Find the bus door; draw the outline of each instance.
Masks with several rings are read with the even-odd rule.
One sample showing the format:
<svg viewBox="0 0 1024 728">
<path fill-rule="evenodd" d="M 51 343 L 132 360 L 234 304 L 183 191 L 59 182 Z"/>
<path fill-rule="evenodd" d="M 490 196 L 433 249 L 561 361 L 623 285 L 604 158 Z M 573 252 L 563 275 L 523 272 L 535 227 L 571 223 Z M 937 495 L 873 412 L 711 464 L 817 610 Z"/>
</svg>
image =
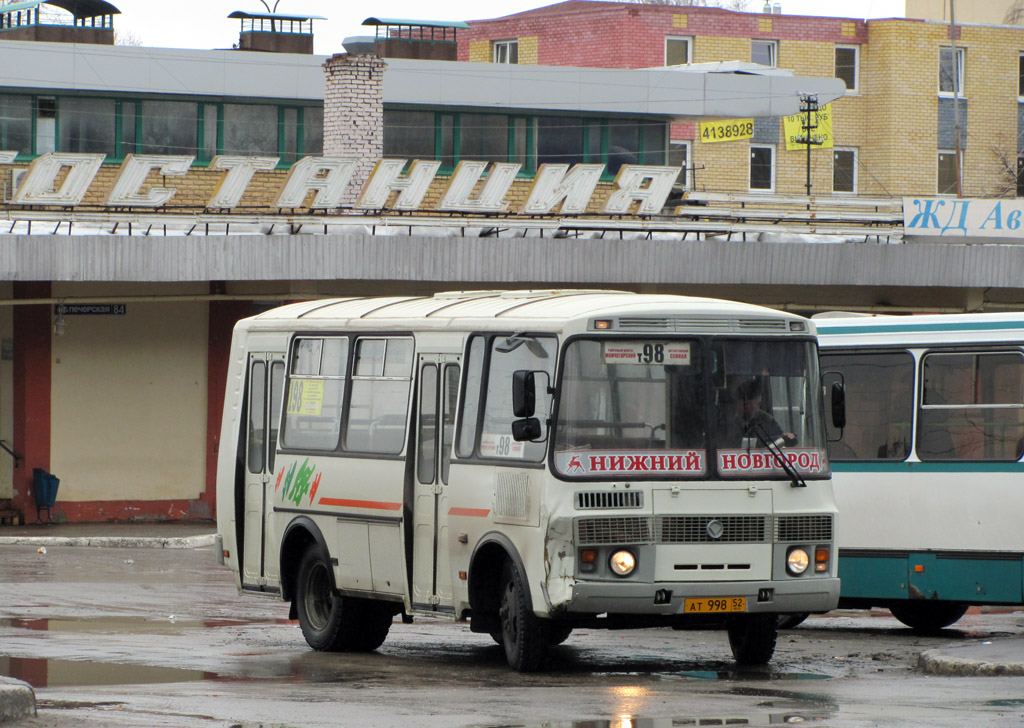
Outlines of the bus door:
<svg viewBox="0 0 1024 728">
<path fill-rule="evenodd" d="M 420 355 L 417 417 L 416 458 L 413 491 L 413 517 L 412 602 L 417 608 L 437 610 L 439 604 L 451 604 L 452 592 L 447 549 L 447 515 L 448 505 L 447 486 L 453 439 L 460 370 L 459 355 Z"/>
<path fill-rule="evenodd" d="M 242 563 L 242 587 L 263 587 L 266 583 L 267 555 L 275 553 L 267 542 L 267 512 L 272 499 L 273 480 L 285 368 L 284 353 L 250 353 L 248 364 L 247 416 L 245 440 L 245 461 L 244 513 Z"/>
</svg>

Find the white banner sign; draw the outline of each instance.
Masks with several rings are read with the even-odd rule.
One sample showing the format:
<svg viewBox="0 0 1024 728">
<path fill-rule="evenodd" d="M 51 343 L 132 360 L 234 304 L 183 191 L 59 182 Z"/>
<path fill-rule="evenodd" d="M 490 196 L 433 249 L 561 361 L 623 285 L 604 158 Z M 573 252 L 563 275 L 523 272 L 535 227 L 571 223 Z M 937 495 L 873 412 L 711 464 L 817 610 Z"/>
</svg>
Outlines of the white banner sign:
<svg viewBox="0 0 1024 728">
<path fill-rule="evenodd" d="M 1000 238 L 1020 238 L 1024 243 L 1024 199 L 973 199 L 946 197 L 924 198 L 905 197 L 903 201 L 904 235 L 910 237 L 915 236 L 942 237 L 952 239 L 971 237 Z"/>
</svg>

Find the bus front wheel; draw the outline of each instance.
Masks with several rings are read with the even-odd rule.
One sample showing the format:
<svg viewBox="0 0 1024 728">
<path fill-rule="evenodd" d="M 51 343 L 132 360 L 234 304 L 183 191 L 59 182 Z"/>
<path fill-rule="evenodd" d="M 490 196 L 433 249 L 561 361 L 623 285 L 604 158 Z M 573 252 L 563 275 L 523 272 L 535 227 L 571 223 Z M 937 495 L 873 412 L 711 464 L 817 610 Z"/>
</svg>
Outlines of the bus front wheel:
<svg viewBox="0 0 1024 728">
<path fill-rule="evenodd" d="M 727 624 L 727 629 L 730 646 L 735 660 L 739 665 L 762 665 L 768 663 L 774 654 L 779 626 L 777 614 L 747 614 L 731 618 Z"/>
<path fill-rule="evenodd" d="M 535 615 L 529 601 L 522 576 L 519 570 L 511 561 L 507 561 L 503 570 L 499 611 L 501 626 L 502 643 L 508 664 L 519 672 L 531 672 L 539 670 L 543 664 L 548 646 L 548 623 Z"/>
<path fill-rule="evenodd" d="M 328 561 L 318 546 L 311 546 L 305 552 L 300 563 L 295 593 L 296 609 L 304 638 L 313 649 L 320 651 L 371 651 L 383 644 L 390 628 L 392 613 L 379 604 L 371 600 L 343 597 L 334 590 Z"/>
<path fill-rule="evenodd" d="M 890 611 L 901 622 L 917 632 L 925 634 L 936 632 L 954 623 L 962 617 L 967 611 L 967 605 L 953 603 L 918 601 L 908 601 L 903 603 L 890 605 Z"/>
</svg>

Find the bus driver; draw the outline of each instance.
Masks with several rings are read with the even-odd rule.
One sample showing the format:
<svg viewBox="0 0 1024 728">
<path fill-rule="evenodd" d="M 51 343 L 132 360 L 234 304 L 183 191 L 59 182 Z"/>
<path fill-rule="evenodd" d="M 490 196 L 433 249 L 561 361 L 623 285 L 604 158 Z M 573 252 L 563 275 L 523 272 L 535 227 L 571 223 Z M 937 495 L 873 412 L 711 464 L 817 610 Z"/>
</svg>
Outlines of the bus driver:
<svg viewBox="0 0 1024 728">
<path fill-rule="evenodd" d="M 752 441 L 752 445 L 756 447 L 762 446 L 757 434 L 777 446 L 793 446 L 797 440 L 795 433 L 784 431 L 772 415 L 762 408 L 762 384 L 760 378 L 753 378 L 737 386 L 735 392 L 735 410 L 728 415 L 725 430 L 725 441 L 736 446 L 745 446 L 744 440 Z"/>
</svg>

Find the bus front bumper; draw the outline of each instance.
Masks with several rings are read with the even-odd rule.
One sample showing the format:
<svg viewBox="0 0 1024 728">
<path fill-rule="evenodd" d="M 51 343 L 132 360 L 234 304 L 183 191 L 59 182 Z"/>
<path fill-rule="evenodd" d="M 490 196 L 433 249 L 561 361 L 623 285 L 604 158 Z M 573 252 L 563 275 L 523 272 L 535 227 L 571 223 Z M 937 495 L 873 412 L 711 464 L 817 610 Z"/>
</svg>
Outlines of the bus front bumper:
<svg viewBox="0 0 1024 728">
<path fill-rule="evenodd" d="M 577 581 L 573 586 L 571 599 L 563 605 L 554 605 L 557 611 L 594 614 L 608 613 L 650 615 L 687 614 L 685 599 L 742 597 L 746 598 L 746 613 L 788 613 L 827 612 L 837 607 L 841 581 L 837 578 L 815 578 L 803 580 L 736 582 L 723 583 L 677 582 L 638 583 L 599 581 Z"/>
</svg>

